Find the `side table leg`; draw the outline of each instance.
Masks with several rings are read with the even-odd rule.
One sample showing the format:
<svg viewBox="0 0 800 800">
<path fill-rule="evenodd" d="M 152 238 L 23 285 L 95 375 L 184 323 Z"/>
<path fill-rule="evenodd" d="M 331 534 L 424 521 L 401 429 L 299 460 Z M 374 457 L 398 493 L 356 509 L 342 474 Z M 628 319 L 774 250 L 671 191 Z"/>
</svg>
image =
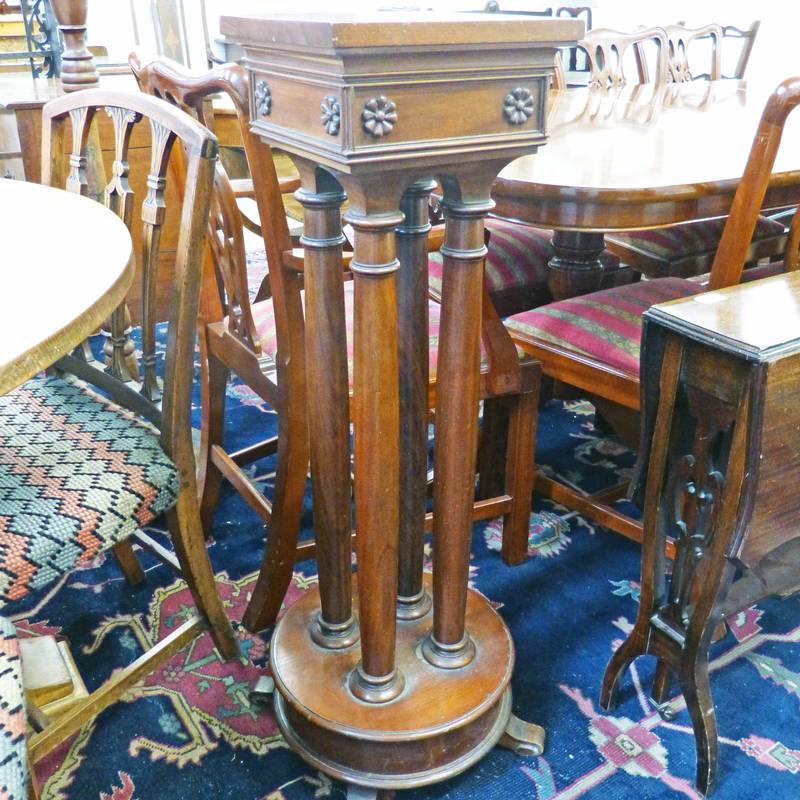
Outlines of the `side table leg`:
<svg viewBox="0 0 800 800">
<path fill-rule="evenodd" d="M 406 220 L 396 229 L 398 259 L 400 263 L 397 279 L 399 325 L 398 338 L 399 354 L 400 428 L 400 472 L 399 575 L 397 613 L 399 619 L 414 619 L 425 615 L 431 609 L 431 597 L 423 587 L 423 540 L 427 495 L 428 435 L 428 382 L 429 368 L 427 235 L 429 231 L 428 199 L 436 184 L 434 180 L 419 180 L 402 195 L 400 206 Z"/>
<path fill-rule="evenodd" d="M 434 611 L 433 630 L 423 643 L 422 652 L 427 661 L 435 666 L 454 669 L 466 666 L 475 656 L 475 647 L 465 628 L 465 612 L 467 593 L 478 429 L 481 313 L 484 260 L 487 251 L 484 242 L 484 217 L 493 206 L 492 200 L 465 203 L 448 198 L 446 193 L 444 202 L 446 218 L 445 244 L 441 249 L 443 264 L 442 306 L 437 374 L 437 403 L 434 471 L 434 577 L 433 581 Z"/>
<path fill-rule="evenodd" d="M 321 646 L 336 649 L 348 647 L 358 639 L 358 631 L 352 614 L 351 499 L 349 445 L 349 385 L 346 346 L 346 327 L 343 288 L 342 247 L 344 240 L 341 229 L 340 208 L 346 197 L 338 181 L 319 170 L 315 177 L 315 191 L 299 190 L 296 195 L 304 207 L 304 234 L 301 241 L 304 247 L 306 369 L 308 410 L 314 522 L 317 540 L 316 556 L 319 567 L 320 613 L 310 632 L 315 642 Z"/>
<path fill-rule="evenodd" d="M 353 414 L 354 427 L 356 544 L 359 588 L 359 615 L 362 660 L 350 674 L 349 685 L 354 695 L 365 702 L 382 703 L 397 698 L 405 684 L 404 674 L 396 667 L 396 601 L 398 585 L 399 484 L 399 386 L 397 332 L 397 272 L 399 265 L 396 255 L 395 228 L 404 221 L 401 213 L 362 214 L 350 209 L 344 218 L 355 230 L 354 255 L 350 266 L 355 282 Z"/>
</svg>

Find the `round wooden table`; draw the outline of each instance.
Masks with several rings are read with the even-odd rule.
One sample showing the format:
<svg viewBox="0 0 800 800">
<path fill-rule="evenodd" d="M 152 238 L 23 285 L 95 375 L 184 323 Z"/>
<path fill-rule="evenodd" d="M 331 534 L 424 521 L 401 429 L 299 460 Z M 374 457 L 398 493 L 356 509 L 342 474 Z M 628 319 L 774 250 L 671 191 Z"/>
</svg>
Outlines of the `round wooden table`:
<svg viewBox="0 0 800 800">
<path fill-rule="evenodd" d="M 0 238 L 3 248 L 3 257 L 0 267 L 0 395 L 6 393 L 50 365 L 97 329 L 120 303 L 133 280 L 134 266 L 130 234 L 122 221 L 113 213 L 95 201 L 59 189 L 12 180 L 0 180 Z"/>
<path fill-rule="evenodd" d="M 518 159 L 501 172 L 493 192 L 498 215 L 555 230 L 554 247 L 558 270 L 551 273 L 551 289 L 558 298 L 599 288 L 604 268 L 599 258 L 604 248 L 603 232 L 661 227 L 687 221 L 727 215 L 767 98 L 780 82 L 754 85 L 731 79 L 681 84 L 626 86 L 612 91 L 594 88 L 551 91 L 548 115 L 549 143 L 539 153 Z M 789 118 L 764 207 L 779 207 L 800 201 L 800 118 Z"/>
</svg>

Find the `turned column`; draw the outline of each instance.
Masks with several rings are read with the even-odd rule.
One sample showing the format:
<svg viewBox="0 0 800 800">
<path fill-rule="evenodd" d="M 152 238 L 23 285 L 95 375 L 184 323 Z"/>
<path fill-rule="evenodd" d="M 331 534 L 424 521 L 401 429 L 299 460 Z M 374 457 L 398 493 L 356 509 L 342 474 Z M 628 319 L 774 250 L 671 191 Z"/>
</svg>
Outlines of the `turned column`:
<svg viewBox="0 0 800 800">
<path fill-rule="evenodd" d="M 399 462 L 399 412 L 397 325 L 397 272 L 399 265 L 396 255 L 395 229 L 404 219 L 399 211 L 372 214 L 352 209 L 345 214 L 345 219 L 355 230 L 354 255 L 350 266 L 355 282 L 353 413 L 354 428 L 356 549 L 357 555 L 361 660 L 349 676 L 349 686 L 355 696 L 367 702 L 384 703 L 397 697 L 405 685 L 405 676 L 396 666 L 396 599 L 398 586 Z"/>
<path fill-rule="evenodd" d="M 444 202 L 446 222 L 445 242 L 441 250 L 443 258 L 442 307 L 439 342 L 434 470 L 433 584 L 434 628 L 423 644 L 422 653 L 429 663 L 442 668 L 460 668 L 470 663 L 475 656 L 475 647 L 465 627 L 479 409 L 480 341 L 483 270 L 486 251 L 484 243 L 484 217 L 494 204 L 488 197 L 467 202 L 450 197 L 446 187 Z"/>
<path fill-rule="evenodd" d="M 347 196 L 333 177 L 312 167 L 311 172 L 295 195 L 304 207 L 304 231 L 301 241 L 304 249 L 305 325 L 306 371 L 314 525 L 317 544 L 316 556 L 319 567 L 320 611 L 310 629 L 311 638 L 320 646 L 336 649 L 350 647 L 358 638 L 358 630 L 352 614 L 351 585 L 351 510 L 348 377 L 342 258 L 342 246 L 345 240 L 341 228 L 340 208 Z"/>
<path fill-rule="evenodd" d="M 398 336 L 399 352 L 400 431 L 401 442 L 399 487 L 400 507 L 399 540 L 399 573 L 397 616 L 401 619 L 413 619 L 424 616 L 431 608 L 431 596 L 423 587 L 423 541 L 427 496 L 429 343 L 428 330 L 428 256 L 427 237 L 430 230 L 428 203 L 430 193 L 437 186 L 434 180 L 421 180 L 414 183 L 402 196 L 399 206 L 406 219 L 396 230 L 398 259 L 401 265 L 397 275 L 398 311 L 401 322 Z"/>
<path fill-rule="evenodd" d="M 99 85 L 99 77 L 93 57 L 86 45 L 86 34 L 88 7 L 88 0 L 51 0 L 53 11 L 64 42 L 64 48 L 61 58 L 61 82 L 65 93 L 86 88 L 93 88 Z"/>
</svg>

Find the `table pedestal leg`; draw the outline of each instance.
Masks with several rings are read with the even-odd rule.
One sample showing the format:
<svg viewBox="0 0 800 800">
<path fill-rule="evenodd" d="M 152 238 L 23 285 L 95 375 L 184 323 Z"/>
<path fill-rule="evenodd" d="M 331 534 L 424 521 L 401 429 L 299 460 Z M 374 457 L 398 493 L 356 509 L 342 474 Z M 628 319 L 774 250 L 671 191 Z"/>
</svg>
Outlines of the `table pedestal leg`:
<svg viewBox="0 0 800 800">
<path fill-rule="evenodd" d="M 475 646 L 463 626 L 467 593 L 478 430 L 481 311 L 485 251 L 483 218 L 494 205 L 491 201 L 468 203 L 451 201 L 445 195 L 446 235 L 441 251 L 443 258 L 442 307 L 437 375 L 437 403 L 434 474 L 434 623 L 432 632 L 423 645 L 423 656 L 433 665 L 446 668 L 463 668 L 475 657 Z"/>
<path fill-rule="evenodd" d="M 552 241 L 554 253 L 548 264 L 548 286 L 555 300 L 559 300 L 600 290 L 604 272 L 604 266 L 601 256 L 604 250 L 604 235 L 600 233 L 591 233 L 576 231 L 565 231 L 555 230 Z"/>
<path fill-rule="evenodd" d="M 309 632 L 319 646 L 336 649 L 349 647 L 359 638 L 352 612 L 351 587 L 351 534 L 348 384 L 345 313 L 343 291 L 342 246 L 344 239 L 341 229 L 340 211 L 345 195 L 338 183 L 326 173 L 321 172 L 314 177 L 314 191 L 300 189 L 296 195 L 304 207 L 304 246 L 306 365 L 308 410 L 314 522 L 316 537 L 321 609 Z"/>
<path fill-rule="evenodd" d="M 423 588 L 423 541 L 427 496 L 428 438 L 428 377 L 429 371 L 427 235 L 430 229 L 428 213 L 428 199 L 437 182 L 430 180 L 422 180 L 413 184 L 403 195 L 400 206 L 406 220 L 396 229 L 398 259 L 400 263 L 397 280 L 399 318 L 401 322 L 398 333 L 399 355 L 400 425 L 400 479 L 399 576 L 397 614 L 399 619 L 411 619 L 424 616 L 431 609 L 431 597 Z"/>
<path fill-rule="evenodd" d="M 394 699 L 403 689 L 405 678 L 395 665 L 395 601 L 398 583 L 399 465 L 399 381 L 397 338 L 397 271 L 399 263 L 396 257 L 395 227 L 404 220 L 400 212 L 366 216 L 349 210 L 344 219 L 355 229 L 354 255 L 351 264 L 355 285 L 354 336 L 354 429 L 356 546 L 360 592 L 361 662 L 350 675 L 349 686 L 354 695 L 367 702 L 382 703 Z"/>
</svg>

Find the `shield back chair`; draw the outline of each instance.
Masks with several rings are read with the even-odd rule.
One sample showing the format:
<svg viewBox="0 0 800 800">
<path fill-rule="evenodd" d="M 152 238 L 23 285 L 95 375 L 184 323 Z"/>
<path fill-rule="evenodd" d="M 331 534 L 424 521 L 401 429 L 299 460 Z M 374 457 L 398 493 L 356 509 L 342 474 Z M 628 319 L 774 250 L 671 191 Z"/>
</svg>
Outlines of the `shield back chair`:
<svg viewBox="0 0 800 800">
<path fill-rule="evenodd" d="M 574 387 L 591 400 L 610 423 L 620 420 L 630 433 L 629 442 L 639 429 L 638 416 L 631 416 L 640 409 L 640 343 L 642 315 L 651 305 L 728 286 L 764 275 L 744 268 L 753 232 L 758 223 L 758 213 L 743 224 L 740 215 L 734 223 L 728 222 L 707 283 L 675 277 L 658 278 L 604 290 L 557 302 L 510 317 L 505 323 L 516 345 L 541 363 L 543 374 Z M 607 503 L 614 493 L 588 497 L 565 485 L 538 474 L 535 488 L 546 496 L 593 519 L 601 525 L 641 542 L 642 525 L 624 514 Z M 747 196 L 750 209 L 754 198 L 762 200 L 769 174 L 758 172 L 759 154 L 763 148 L 758 130 L 751 157 L 734 202 L 734 206 Z M 795 264 L 800 227 L 795 216 L 789 239 L 786 263 L 770 265 L 770 274 Z"/>
<path fill-rule="evenodd" d="M 92 358 L 82 346 L 59 360 L 47 376 L 35 378 L 0 399 L 0 489 L 5 540 L 15 543 L 4 550 L 0 582 L 0 601 L 6 614 L 13 609 L 13 602 L 88 563 L 101 552 L 113 549 L 129 579 L 144 579 L 129 545 L 149 522 L 164 512 L 175 553 L 158 544 L 161 556 L 186 579 L 198 612 L 58 719 L 32 736 L 27 747 L 34 764 L 156 667 L 208 629 L 222 658 L 238 657 L 238 645 L 218 595 L 203 536 L 196 487 L 190 413 L 198 294 L 217 142 L 208 130 L 169 104 L 143 95 L 93 89 L 71 94 L 48 103 L 43 110 L 43 183 L 87 195 L 88 189 L 87 143 L 94 118 L 108 114 L 116 136 L 112 176 L 104 191 L 104 203 L 132 228 L 137 199 L 130 187 L 128 153 L 131 137 L 151 137 L 151 153 L 146 196 L 140 199 L 144 246 L 140 255 L 143 293 L 140 379 L 130 376 L 125 334 L 126 303 L 115 311 L 109 324 L 112 349 L 110 365 Z M 181 215 L 163 379 L 157 374 L 156 329 L 154 294 L 160 235 L 167 212 Z M 164 202 L 169 154 L 179 147 L 185 154 L 186 171 L 180 206 L 168 209 Z M 69 125 L 72 145 L 65 153 Z M 31 532 L 30 519 L 38 519 L 37 529 Z"/>
<path fill-rule="evenodd" d="M 263 566 L 243 621 L 250 630 L 259 630 L 274 624 L 290 581 L 294 562 L 314 555 L 314 542 L 298 543 L 299 526 L 311 449 L 315 446 L 342 467 L 341 491 L 350 493 L 349 455 L 346 443 L 340 453 L 331 442 L 309 443 L 302 281 L 304 263 L 302 249 L 291 247 L 269 146 L 249 131 L 249 86 L 243 68 L 226 64 L 200 76 L 191 75 L 175 64 L 162 59 L 145 64 L 133 58 L 132 65 L 142 90 L 168 98 L 184 108 L 197 109 L 211 93 L 223 91 L 231 96 L 238 111 L 261 220 L 275 224 L 261 225 L 269 263 L 271 297 L 251 303 L 248 295 L 242 226 L 228 179 L 221 167 L 217 168 L 210 226 L 211 253 L 214 270 L 206 271 L 203 294 L 206 298 L 202 336 L 208 363 L 202 438 L 203 516 L 208 531 L 223 479 L 227 479 L 268 526 Z M 476 503 L 476 518 L 504 516 L 503 559 L 508 563 L 520 563 L 526 556 L 533 473 L 528 445 L 532 446 L 539 382 L 538 365 L 526 358 L 520 359 L 491 303 L 485 300 L 483 311 L 483 340 L 482 396 L 502 397 L 511 410 L 506 481 L 495 499 Z M 232 371 L 278 413 L 278 436 L 236 453 L 226 453 L 223 444 L 225 389 Z M 277 451 L 275 490 L 271 503 L 243 471 L 244 465 Z M 427 304 L 429 339 L 429 409 L 435 402 L 435 376 L 440 306 L 431 300 Z M 424 514 L 426 463 L 401 482 L 401 495 L 417 506 L 407 515 Z M 352 323 L 353 298 L 351 281 L 344 280 L 345 316 L 348 328 Z M 349 518 L 338 522 L 350 531 Z M 348 258 L 343 258 L 343 280 Z"/>
<path fill-rule="evenodd" d="M 725 217 L 678 224 L 658 229 L 607 234 L 606 239 L 607 248 L 633 269 L 649 277 L 690 277 L 706 273 L 710 268 L 725 225 Z M 721 45 L 724 29 L 715 23 L 700 28 L 692 29 L 677 25 L 666 26 L 669 58 L 669 80 L 678 83 L 694 80 L 695 71 L 691 66 L 689 58 L 691 45 L 695 42 L 697 56 L 703 45 L 710 45 L 709 71 L 701 76 L 714 80 L 721 78 Z M 760 214 L 747 255 L 746 263 L 750 266 L 763 259 L 775 260 L 782 254 L 786 243 L 786 229 L 782 222 Z M 753 38 L 758 29 L 757 23 L 755 29 L 751 29 L 739 62 L 742 72 L 748 61 Z"/>
<path fill-rule="evenodd" d="M 734 421 L 732 393 L 721 388 L 711 422 L 700 414 L 687 414 L 694 432 L 671 414 L 681 398 L 676 395 L 681 368 L 678 359 L 661 358 L 654 353 L 646 360 L 649 386 L 644 412 L 647 416 L 638 466 L 637 494 L 645 497 L 640 609 L 633 630 L 607 663 L 599 703 L 606 712 L 612 708 L 620 678 L 637 656 L 649 654 L 657 657 L 652 699 L 660 706 L 669 699 L 671 676 L 677 676 L 690 715 L 696 741 L 697 761 L 696 784 L 704 795 L 711 794 L 716 776 L 718 744 L 714 706 L 709 679 L 708 651 L 714 629 L 723 621 L 765 597 L 797 589 L 797 541 L 784 534 L 763 535 L 757 523 L 758 515 L 735 511 L 741 495 L 749 496 L 746 484 L 729 493 L 747 468 L 747 483 L 758 479 L 758 470 L 742 463 L 748 448 L 760 452 L 760 444 L 747 445 L 744 438 L 759 439 L 761 408 L 749 410 L 744 387 L 738 397 L 739 414 Z M 800 78 L 784 81 L 768 100 L 712 267 L 710 288 L 718 289 L 738 283 L 788 116 L 800 103 Z M 693 436 L 697 444 L 705 435 L 718 453 L 708 455 L 714 471 L 709 475 L 705 465 L 696 473 L 698 482 L 697 505 L 673 500 L 680 493 L 669 488 L 680 470 L 675 461 L 686 450 L 675 444 Z M 785 256 L 785 271 L 797 271 L 800 240 L 800 214 L 795 212 Z M 684 516 L 680 555 L 669 574 L 664 560 L 667 536 Z M 719 444 L 726 412 L 734 433 L 733 443 Z M 702 495 L 714 496 L 713 478 L 725 483 L 726 494 L 709 503 Z M 778 402 L 759 401 L 774 409 L 792 402 L 786 396 Z M 678 342 L 664 343 L 663 338 L 653 349 L 663 351 Z M 758 378 L 758 394 L 766 392 L 766 378 Z M 723 453 L 729 446 L 731 453 L 726 472 Z M 792 447 L 780 451 L 791 462 Z M 740 378 L 736 381 L 741 387 L 751 379 Z"/>
</svg>

